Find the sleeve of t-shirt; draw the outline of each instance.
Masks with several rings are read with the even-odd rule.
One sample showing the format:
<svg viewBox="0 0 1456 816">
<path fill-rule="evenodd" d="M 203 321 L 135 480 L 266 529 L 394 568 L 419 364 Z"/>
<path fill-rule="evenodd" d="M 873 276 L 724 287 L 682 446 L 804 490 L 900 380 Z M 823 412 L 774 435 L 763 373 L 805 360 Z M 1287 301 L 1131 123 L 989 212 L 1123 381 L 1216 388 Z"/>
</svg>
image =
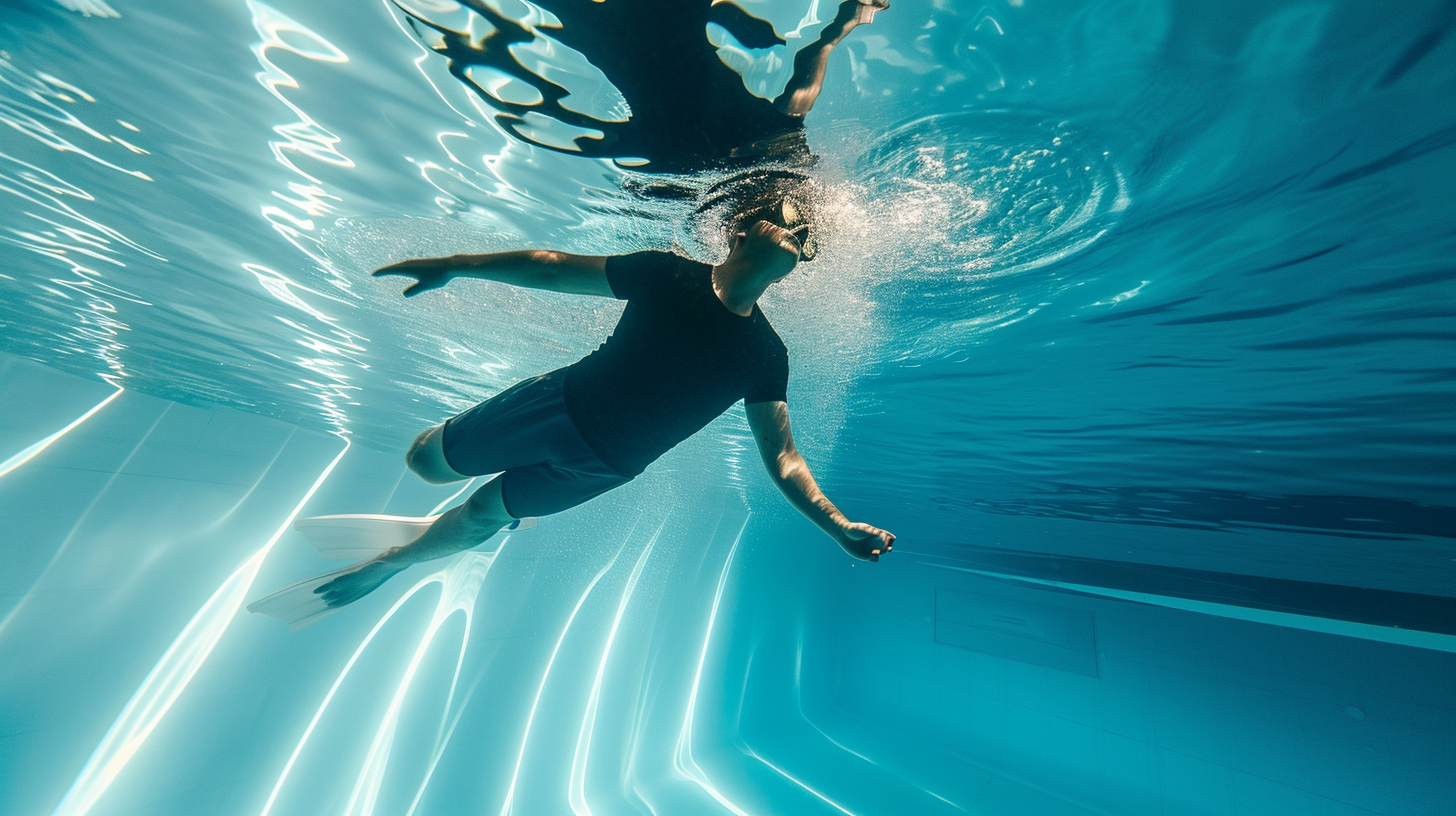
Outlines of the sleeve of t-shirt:
<svg viewBox="0 0 1456 816">
<path fill-rule="evenodd" d="M 644 251 L 631 254 L 607 257 L 605 264 L 605 272 L 608 283 L 615 297 L 621 300 L 630 300 L 648 295 L 663 286 L 678 263 L 678 258 L 671 253 L 658 251 Z"/>
<path fill-rule="evenodd" d="M 776 343 L 770 353 L 766 354 L 749 385 L 744 397 L 744 405 L 765 402 L 786 401 L 787 388 L 789 375 L 789 366 L 787 350 L 781 343 Z"/>
</svg>

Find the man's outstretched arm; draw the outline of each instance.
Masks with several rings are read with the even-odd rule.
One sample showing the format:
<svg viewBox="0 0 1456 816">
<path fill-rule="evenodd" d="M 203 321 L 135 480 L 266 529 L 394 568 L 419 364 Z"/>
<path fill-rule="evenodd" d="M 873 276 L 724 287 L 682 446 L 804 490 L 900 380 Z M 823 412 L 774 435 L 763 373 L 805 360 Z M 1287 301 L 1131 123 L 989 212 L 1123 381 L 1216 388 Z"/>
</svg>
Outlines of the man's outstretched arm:
<svg viewBox="0 0 1456 816">
<path fill-rule="evenodd" d="M 787 406 L 783 400 L 746 404 L 748 421 L 766 468 L 785 497 L 807 518 L 832 538 L 852 557 L 863 560 L 877 561 L 880 555 L 892 551 L 895 535 L 868 524 L 849 521 L 819 488 L 806 462 L 794 445 Z"/>
<path fill-rule="evenodd" d="M 548 250 L 522 250 L 517 251 L 472 255 L 464 254 L 445 257 L 410 260 L 385 266 L 373 272 L 373 276 L 398 275 L 416 278 L 402 293 L 407 297 L 444 286 L 457 277 L 496 281 L 522 287 L 576 294 L 614 297 L 605 273 L 606 256 L 587 256 Z"/>
</svg>

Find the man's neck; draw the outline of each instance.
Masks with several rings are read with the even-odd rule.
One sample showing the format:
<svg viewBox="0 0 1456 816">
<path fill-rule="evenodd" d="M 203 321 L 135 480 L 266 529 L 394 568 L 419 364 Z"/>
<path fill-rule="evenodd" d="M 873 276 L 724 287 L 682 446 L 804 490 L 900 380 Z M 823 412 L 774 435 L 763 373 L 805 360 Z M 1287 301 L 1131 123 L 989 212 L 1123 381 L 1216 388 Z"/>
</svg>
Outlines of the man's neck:
<svg viewBox="0 0 1456 816">
<path fill-rule="evenodd" d="M 757 301 L 767 289 L 769 282 L 762 280 L 744 259 L 731 256 L 712 270 L 712 282 L 715 293 L 727 309 L 741 316 L 750 316 Z"/>
</svg>

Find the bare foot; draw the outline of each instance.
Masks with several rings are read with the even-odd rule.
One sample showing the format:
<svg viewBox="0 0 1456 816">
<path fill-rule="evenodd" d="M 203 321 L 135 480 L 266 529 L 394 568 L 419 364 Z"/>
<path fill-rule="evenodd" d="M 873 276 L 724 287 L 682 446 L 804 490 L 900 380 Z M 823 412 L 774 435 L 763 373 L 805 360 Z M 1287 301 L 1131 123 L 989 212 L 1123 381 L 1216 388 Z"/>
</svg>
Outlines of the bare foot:
<svg viewBox="0 0 1456 816">
<path fill-rule="evenodd" d="M 376 589 L 396 574 L 403 571 L 404 567 L 384 560 L 383 556 L 364 562 L 342 575 L 316 588 L 314 592 L 322 597 L 329 607 L 340 607 L 351 603 L 363 597 Z"/>
</svg>

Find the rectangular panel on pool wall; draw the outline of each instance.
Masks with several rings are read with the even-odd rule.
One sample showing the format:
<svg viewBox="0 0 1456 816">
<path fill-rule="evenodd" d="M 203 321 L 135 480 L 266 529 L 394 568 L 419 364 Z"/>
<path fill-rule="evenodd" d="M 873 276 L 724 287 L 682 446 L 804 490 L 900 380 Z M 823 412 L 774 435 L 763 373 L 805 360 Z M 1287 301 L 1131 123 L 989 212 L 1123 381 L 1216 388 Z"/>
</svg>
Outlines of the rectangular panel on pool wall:
<svg viewBox="0 0 1456 816">
<path fill-rule="evenodd" d="M 937 588 L 935 600 L 935 641 L 1031 664 L 1098 677 L 1094 615 L 1086 610 L 988 595 Z"/>
</svg>

